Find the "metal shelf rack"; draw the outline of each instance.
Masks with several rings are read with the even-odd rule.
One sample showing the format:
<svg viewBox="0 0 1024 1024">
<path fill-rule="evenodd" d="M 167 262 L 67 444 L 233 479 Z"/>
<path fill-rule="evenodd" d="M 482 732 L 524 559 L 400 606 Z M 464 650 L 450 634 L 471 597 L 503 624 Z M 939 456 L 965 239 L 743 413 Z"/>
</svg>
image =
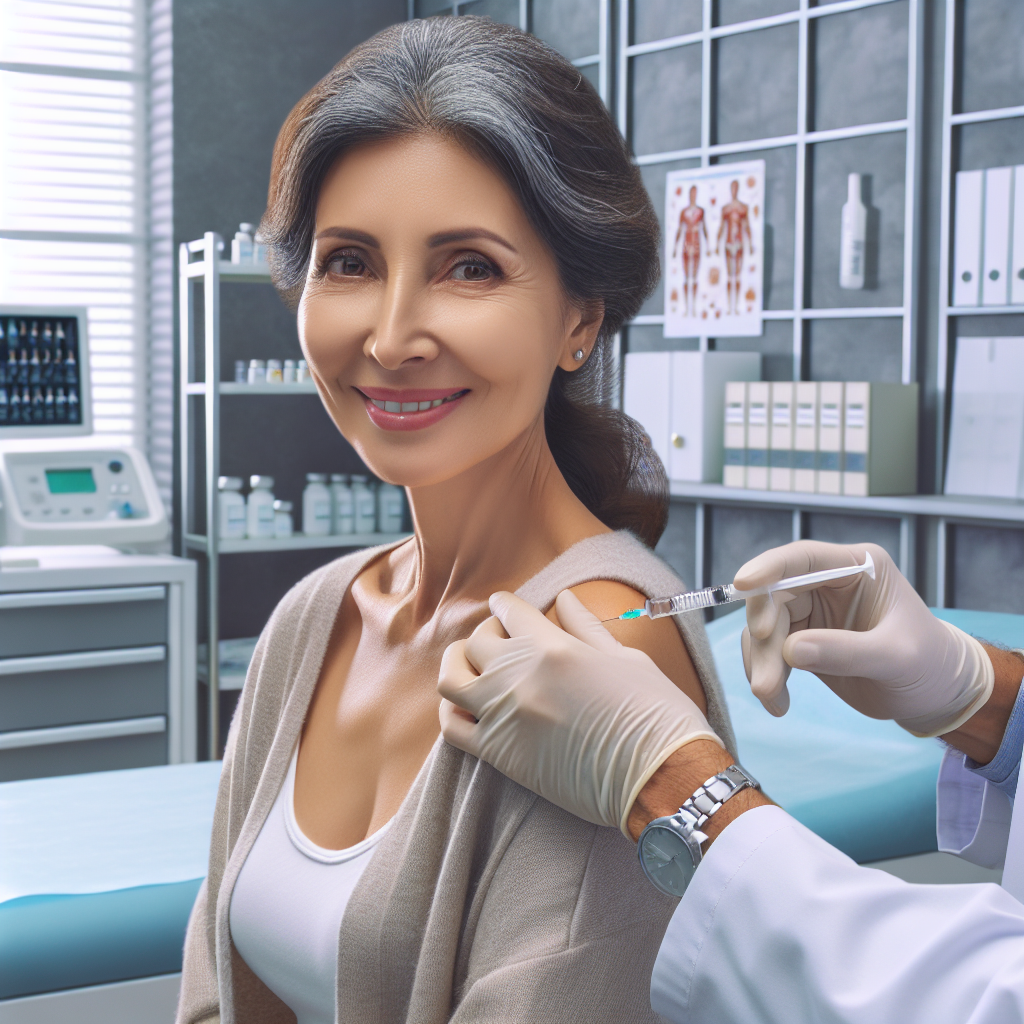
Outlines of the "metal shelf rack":
<svg viewBox="0 0 1024 1024">
<path fill-rule="evenodd" d="M 181 551 L 205 554 L 205 576 L 207 599 L 207 652 L 219 651 L 219 558 L 225 554 L 306 549 L 359 548 L 398 540 L 405 534 L 356 534 L 310 538 L 301 534 L 286 538 L 221 540 L 213 528 L 202 534 L 192 529 L 192 440 L 189 434 L 189 401 L 194 398 L 202 398 L 205 430 L 205 523 L 214 525 L 219 521 L 220 429 L 220 396 L 267 395 L 317 395 L 314 383 L 252 385 L 220 382 L 220 288 L 222 284 L 271 283 L 269 268 L 259 264 L 237 265 L 219 258 L 224 243 L 216 232 L 206 232 L 202 238 L 179 246 L 179 367 L 179 438 L 180 500 L 176 528 Z M 207 682 L 209 758 L 219 758 L 219 666 L 217 657 L 208 657 L 204 675 Z M 201 367 L 196 357 L 195 285 L 204 287 L 203 358 Z"/>
</svg>

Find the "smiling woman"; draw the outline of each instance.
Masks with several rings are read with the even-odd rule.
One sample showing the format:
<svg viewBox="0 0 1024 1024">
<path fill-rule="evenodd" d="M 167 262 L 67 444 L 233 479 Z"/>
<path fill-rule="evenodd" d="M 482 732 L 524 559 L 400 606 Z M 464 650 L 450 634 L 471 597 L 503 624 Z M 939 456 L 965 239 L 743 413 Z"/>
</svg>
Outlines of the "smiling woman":
<svg viewBox="0 0 1024 1024">
<path fill-rule="evenodd" d="M 629 842 L 619 832 L 575 819 L 440 740 L 436 684 L 443 651 L 483 621 L 493 591 L 512 590 L 549 613 L 557 593 L 569 587 L 602 619 L 683 585 L 650 550 L 665 523 L 665 473 L 638 426 L 602 401 L 612 382 L 610 340 L 657 280 L 657 222 L 624 143 L 592 87 L 563 58 L 526 34 L 473 17 L 411 22 L 385 31 L 347 56 L 293 111 L 278 136 L 265 230 L 278 289 L 298 307 L 300 339 L 324 405 L 340 431 L 379 477 L 407 488 L 416 533 L 409 542 L 340 559 L 300 583 L 281 603 L 259 641 L 229 738 L 208 877 L 189 926 L 179 1021 L 267 1021 L 654 1021 L 646 991 L 659 941 L 675 904 L 647 885 Z M 729 746 L 731 735 L 702 625 L 664 620 L 614 624 L 619 641 L 642 650 L 697 703 Z M 613 899 L 597 883 L 603 875 L 618 879 Z"/>
</svg>

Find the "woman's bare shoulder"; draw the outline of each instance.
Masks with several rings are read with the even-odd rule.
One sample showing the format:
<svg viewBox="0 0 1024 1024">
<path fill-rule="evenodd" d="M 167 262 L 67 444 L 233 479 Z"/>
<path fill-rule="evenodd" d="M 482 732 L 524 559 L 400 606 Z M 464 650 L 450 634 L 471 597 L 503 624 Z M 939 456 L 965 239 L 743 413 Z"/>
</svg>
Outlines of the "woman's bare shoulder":
<svg viewBox="0 0 1024 1024">
<path fill-rule="evenodd" d="M 706 712 L 706 700 L 702 686 L 689 654 L 678 629 L 670 618 L 654 620 L 643 617 L 633 620 L 605 622 L 605 627 L 621 644 L 644 651 L 668 677 Z M 588 609 L 600 619 L 612 618 L 629 609 L 642 607 L 646 599 L 642 593 L 624 583 L 608 580 L 596 580 L 583 583 L 571 588 L 573 592 Z M 547 615 L 557 622 L 553 607 Z"/>
</svg>

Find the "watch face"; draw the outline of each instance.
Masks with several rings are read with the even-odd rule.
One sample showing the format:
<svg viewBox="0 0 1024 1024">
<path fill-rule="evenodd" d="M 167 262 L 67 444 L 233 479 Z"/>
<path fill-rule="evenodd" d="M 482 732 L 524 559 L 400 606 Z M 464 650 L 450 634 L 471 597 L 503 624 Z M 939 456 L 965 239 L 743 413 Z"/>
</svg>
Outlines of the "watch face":
<svg viewBox="0 0 1024 1024">
<path fill-rule="evenodd" d="M 692 854 L 684 840 L 673 828 L 653 824 L 647 828 L 641 838 L 640 859 L 646 875 L 655 886 L 667 894 L 678 897 L 682 896 L 695 871 Z"/>
</svg>

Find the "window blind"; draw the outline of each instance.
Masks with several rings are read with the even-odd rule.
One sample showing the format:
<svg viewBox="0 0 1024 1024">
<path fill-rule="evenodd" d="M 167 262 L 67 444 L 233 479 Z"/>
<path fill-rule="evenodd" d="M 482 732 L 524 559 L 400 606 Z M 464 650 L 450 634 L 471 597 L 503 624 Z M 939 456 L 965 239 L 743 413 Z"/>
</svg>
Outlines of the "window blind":
<svg viewBox="0 0 1024 1024">
<path fill-rule="evenodd" d="M 146 313 L 145 95 L 142 68 L 144 17 L 140 0 L 0 0 L 0 303 L 82 305 L 88 307 L 95 431 L 110 440 L 145 447 Z"/>
</svg>

